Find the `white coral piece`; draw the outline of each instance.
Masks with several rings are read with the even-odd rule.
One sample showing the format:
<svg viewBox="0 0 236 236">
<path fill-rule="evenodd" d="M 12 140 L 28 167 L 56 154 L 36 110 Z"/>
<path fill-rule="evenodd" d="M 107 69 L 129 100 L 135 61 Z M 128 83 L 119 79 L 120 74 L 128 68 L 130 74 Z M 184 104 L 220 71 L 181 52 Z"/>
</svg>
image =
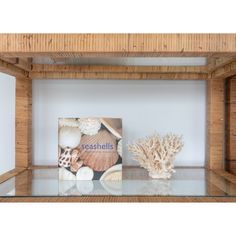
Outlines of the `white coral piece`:
<svg viewBox="0 0 236 236">
<path fill-rule="evenodd" d="M 149 176 L 153 178 L 169 179 L 174 172 L 175 172 L 173 163 L 175 155 L 180 152 L 183 146 L 182 137 L 174 134 L 168 134 L 162 137 L 158 134 L 154 134 L 154 135 L 138 140 L 136 143 L 128 145 L 128 150 L 134 154 L 134 159 L 138 161 L 141 167 L 146 168 L 149 172 Z"/>
<path fill-rule="evenodd" d="M 101 127 L 101 121 L 97 118 L 81 118 L 79 121 L 79 125 L 80 131 L 84 134 L 89 135 L 93 135 L 97 134 Z"/>
</svg>

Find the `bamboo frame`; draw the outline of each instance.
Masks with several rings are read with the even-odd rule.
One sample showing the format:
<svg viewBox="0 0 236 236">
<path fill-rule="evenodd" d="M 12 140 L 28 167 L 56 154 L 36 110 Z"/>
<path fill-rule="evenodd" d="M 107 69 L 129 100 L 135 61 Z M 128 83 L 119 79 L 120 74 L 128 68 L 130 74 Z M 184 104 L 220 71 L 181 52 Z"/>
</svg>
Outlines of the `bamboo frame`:
<svg viewBox="0 0 236 236">
<path fill-rule="evenodd" d="M 29 75 L 31 79 L 90 79 L 109 79 L 126 80 L 135 79 L 139 80 L 144 79 L 194 79 L 198 79 L 202 80 L 208 78 L 208 74 L 207 67 L 203 66 L 139 66 L 101 66 L 95 65 L 89 66 L 85 65 L 81 66 L 73 65 L 42 65 L 36 64 L 32 66 L 32 70 Z"/>
<path fill-rule="evenodd" d="M 31 166 L 32 160 L 32 133 L 31 135 L 32 125 L 32 82 L 29 78 L 25 77 L 16 77 L 16 158 L 15 162 L 17 168 L 27 168 Z"/>
<path fill-rule="evenodd" d="M 8 62 L 1 59 L 0 60 L 0 71 L 11 75 L 14 76 L 28 77 L 28 72 L 21 68 L 16 67 L 14 64 Z"/>
<path fill-rule="evenodd" d="M 225 115 L 224 117 L 225 109 L 224 111 L 225 103 L 225 90 L 224 92 L 225 83 L 224 79 L 219 79 L 211 78 L 207 84 L 207 155 L 207 163 L 206 167 L 210 169 L 218 170 L 219 169 L 224 169 L 224 139 L 225 133 L 224 129 L 225 123 Z"/>
<path fill-rule="evenodd" d="M 205 80 L 208 78 L 207 74 L 191 73 L 91 73 L 69 72 L 30 72 L 30 78 L 33 79 L 98 79 L 103 80 L 101 79 L 110 80 L 108 79 L 117 80 L 155 80 L 159 79 L 186 80 Z"/>
<path fill-rule="evenodd" d="M 235 135 L 236 128 L 235 121 L 236 123 L 236 118 L 235 113 L 236 115 L 236 77 L 232 77 L 226 80 L 226 89 L 227 93 L 226 100 L 226 121 L 227 119 L 226 126 L 226 161 L 225 166 L 227 171 L 231 173 L 236 174 L 236 159 L 235 144 L 236 140 Z"/>
<path fill-rule="evenodd" d="M 161 202 L 161 203 L 166 202 L 212 202 L 216 203 L 219 202 L 236 202 L 236 197 L 178 197 L 146 196 L 128 196 L 124 197 L 120 196 L 95 196 L 97 197 L 89 196 L 71 197 L 65 196 L 67 197 L 18 197 L 4 198 L 0 198 L 0 203 L 3 202 L 38 202 L 58 202 L 68 202 L 72 203 L 79 202 L 88 203 L 94 202 L 98 203 L 119 202 L 126 203 L 135 202 L 139 203 L 144 202 L 150 202 L 154 203 Z"/>
<path fill-rule="evenodd" d="M 63 72 L 67 73 L 70 72 L 91 73 L 193 73 L 208 74 L 207 67 L 205 66 L 113 66 L 105 65 L 107 66 L 101 65 L 57 65 L 33 64 L 32 67 L 32 72 Z"/>
<path fill-rule="evenodd" d="M 31 168 L 31 131 L 32 79 L 66 79 L 70 78 L 79 79 L 119 79 L 123 80 L 130 79 L 174 79 L 198 79 L 207 81 L 208 109 L 207 129 L 208 151 L 206 167 L 210 169 L 224 171 L 225 109 L 225 81 L 228 77 L 236 75 L 236 34 L 0 34 L 0 71 L 16 76 L 16 168 Z M 102 56 L 206 56 L 209 63 L 205 66 L 95 66 L 59 65 L 44 65 L 32 64 L 27 58 L 38 56 L 55 57 Z"/>
<path fill-rule="evenodd" d="M 9 57 L 40 55 L 55 57 L 66 57 L 94 55 L 97 56 L 104 55 L 119 56 L 117 55 L 126 56 L 187 56 L 209 56 L 213 54 L 218 54 L 227 55 L 236 53 L 236 34 L 0 34 L 0 54 L 3 56 L 11 56 Z"/>
</svg>

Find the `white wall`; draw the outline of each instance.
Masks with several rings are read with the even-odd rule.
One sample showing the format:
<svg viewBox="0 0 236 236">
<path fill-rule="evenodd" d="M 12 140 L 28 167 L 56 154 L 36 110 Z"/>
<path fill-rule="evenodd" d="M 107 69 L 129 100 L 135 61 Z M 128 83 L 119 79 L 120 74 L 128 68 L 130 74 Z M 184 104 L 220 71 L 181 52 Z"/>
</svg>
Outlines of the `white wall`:
<svg viewBox="0 0 236 236">
<path fill-rule="evenodd" d="M 0 108 L 1 106 L 0 113 L 0 148 L 1 152 L 0 159 L 0 175 L 10 170 L 15 168 L 15 78 L 4 73 L 0 73 Z"/>
<path fill-rule="evenodd" d="M 124 147 L 123 163 L 126 165 L 136 165 L 137 163 L 131 159 L 130 153 L 128 155 L 126 144 L 138 138 L 151 134 L 155 131 L 165 134 L 171 132 L 183 135 L 185 145 L 182 151 L 177 157 L 175 164 L 178 166 L 204 166 L 205 156 L 205 116 L 206 102 L 205 81 L 175 81 L 167 80 L 145 81 L 131 81 L 71 80 L 33 80 L 33 163 L 37 165 L 57 165 L 57 130 L 58 126 L 57 122 L 59 117 L 86 117 L 90 116 L 113 117 L 121 117 L 123 121 Z"/>
</svg>

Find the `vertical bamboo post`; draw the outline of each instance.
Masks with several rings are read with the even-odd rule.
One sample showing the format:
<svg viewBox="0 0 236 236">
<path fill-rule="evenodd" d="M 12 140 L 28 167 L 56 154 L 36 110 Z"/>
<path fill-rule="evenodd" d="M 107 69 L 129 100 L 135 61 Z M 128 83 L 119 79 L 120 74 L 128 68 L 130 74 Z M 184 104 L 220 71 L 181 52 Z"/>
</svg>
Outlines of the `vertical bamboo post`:
<svg viewBox="0 0 236 236">
<path fill-rule="evenodd" d="M 31 165 L 32 153 L 32 134 L 31 136 L 32 128 L 32 80 L 27 77 L 16 77 L 16 158 L 15 162 L 16 164 L 16 168 L 20 167 L 21 168 L 27 168 Z"/>
<path fill-rule="evenodd" d="M 224 169 L 224 154 L 225 150 L 224 146 L 225 140 L 225 123 L 224 118 L 225 120 L 225 80 L 220 78 L 214 79 L 216 78 L 209 78 L 207 82 L 207 121 L 207 160 L 206 167 L 209 169 Z"/>
<path fill-rule="evenodd" d="M 226 142 L 226 170 L 233 174 L 236 174 L 236 77 L 235 77 L 228 79 L 226 83 L 227 84 L 226 89 Z"/>
</svg>

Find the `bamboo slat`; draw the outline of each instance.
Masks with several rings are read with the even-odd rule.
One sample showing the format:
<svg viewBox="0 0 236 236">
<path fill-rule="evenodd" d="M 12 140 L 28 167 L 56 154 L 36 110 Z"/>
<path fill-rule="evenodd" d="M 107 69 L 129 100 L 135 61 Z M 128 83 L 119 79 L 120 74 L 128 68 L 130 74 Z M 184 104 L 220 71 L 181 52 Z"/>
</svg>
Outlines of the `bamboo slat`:
<svg viewBox="0 0 236 236">
<path fill-rule="evenodd" d="M 29 78 L 21 77 L 16 77 L 16 167 L 21 167 L 26 168 L 30 166 L 31 165 L 32 153 L 32 134 L 31 136 L 32 129 L 31 124 L 32 126 L 32 82 Z"/>
<path fill-rule="evenodd" d="M 225 114 L 224 116 L 225 111 L 224 106 L 225 108 L 225 99 L 224 95 L 225 89 L 225 80 L 221 79 L 217 79 L 211 78 L 213 79 L 208 80 L 207 87 L 207 162 L 206 164 L 209 169 L 224 169 L 224 142 L 225 136 L 224 138 Z"/>
<path fill-rule="evenodd" d="M 228 79 L 226 83 L 227 84 L 226 89 L 226 139 L 226 169 L 231 173 L 232 173 L 236 174 L 236 77 L 235 77 Z"/>
<path fill-rule="evenodd" d="M 83 72 L 30 72 L 30 75 L 29 75 L 31 79 L 101 79 L 110 80 L 108 79 L 119 80 L 154 80 L 158 79 L 189 80 L 205 80 L 208 78 L 208 74 L 192 73 L 99 73 L 95 72 L 91 73 Z"/>
<path fill-rule="evenodd" d="M 85 197 L 16 197 L 0 198 L 0 202 L 82 202 L 97 202 L 101 203 L 112 202 L 123 202 L 127 203 L 132 202 L 236 202 L 236 197 L 170 197 L 148 196 L 127 196 L 123 197 L 113 196 L 97 196 L 95 197 L 89 196 Z"/>
<path fill-rule="evenodd" d="M 17 175 L 25 170 L 25 168 L 16 168 L 14 169 L 9 171 L 1 175 L 0 176 L 0 184 L 13 177 Z"/>
<path fill-rule="evenodd" d="M 69 72 L 91 73 L 195 73 L 206 74 L 208 73 L 207 68 L 208 67 L 202 66 L 120 66 L 98 65 L 58 65 L 38 64 L 33 64 L 32 67 L 32 72 L 64 72 L 71 73 Z"/>
<path fill-rule="evenodd" d="M 196 56 L 203 55 L 212 55 L 212 53 L 236 53 L 236 44 L 231 42 L 236 42 L 236 34 L 0 34 L 0 54 L 3 56 L 24 56 L 31 57 L 35 55 L 40 55 L 59 57 L 94 55 L 103 55 L 142 56 L 148 56 L 146 55 L 157 56 L 163 54 L 171 56 L 188 55 Z"/>
</svg>

